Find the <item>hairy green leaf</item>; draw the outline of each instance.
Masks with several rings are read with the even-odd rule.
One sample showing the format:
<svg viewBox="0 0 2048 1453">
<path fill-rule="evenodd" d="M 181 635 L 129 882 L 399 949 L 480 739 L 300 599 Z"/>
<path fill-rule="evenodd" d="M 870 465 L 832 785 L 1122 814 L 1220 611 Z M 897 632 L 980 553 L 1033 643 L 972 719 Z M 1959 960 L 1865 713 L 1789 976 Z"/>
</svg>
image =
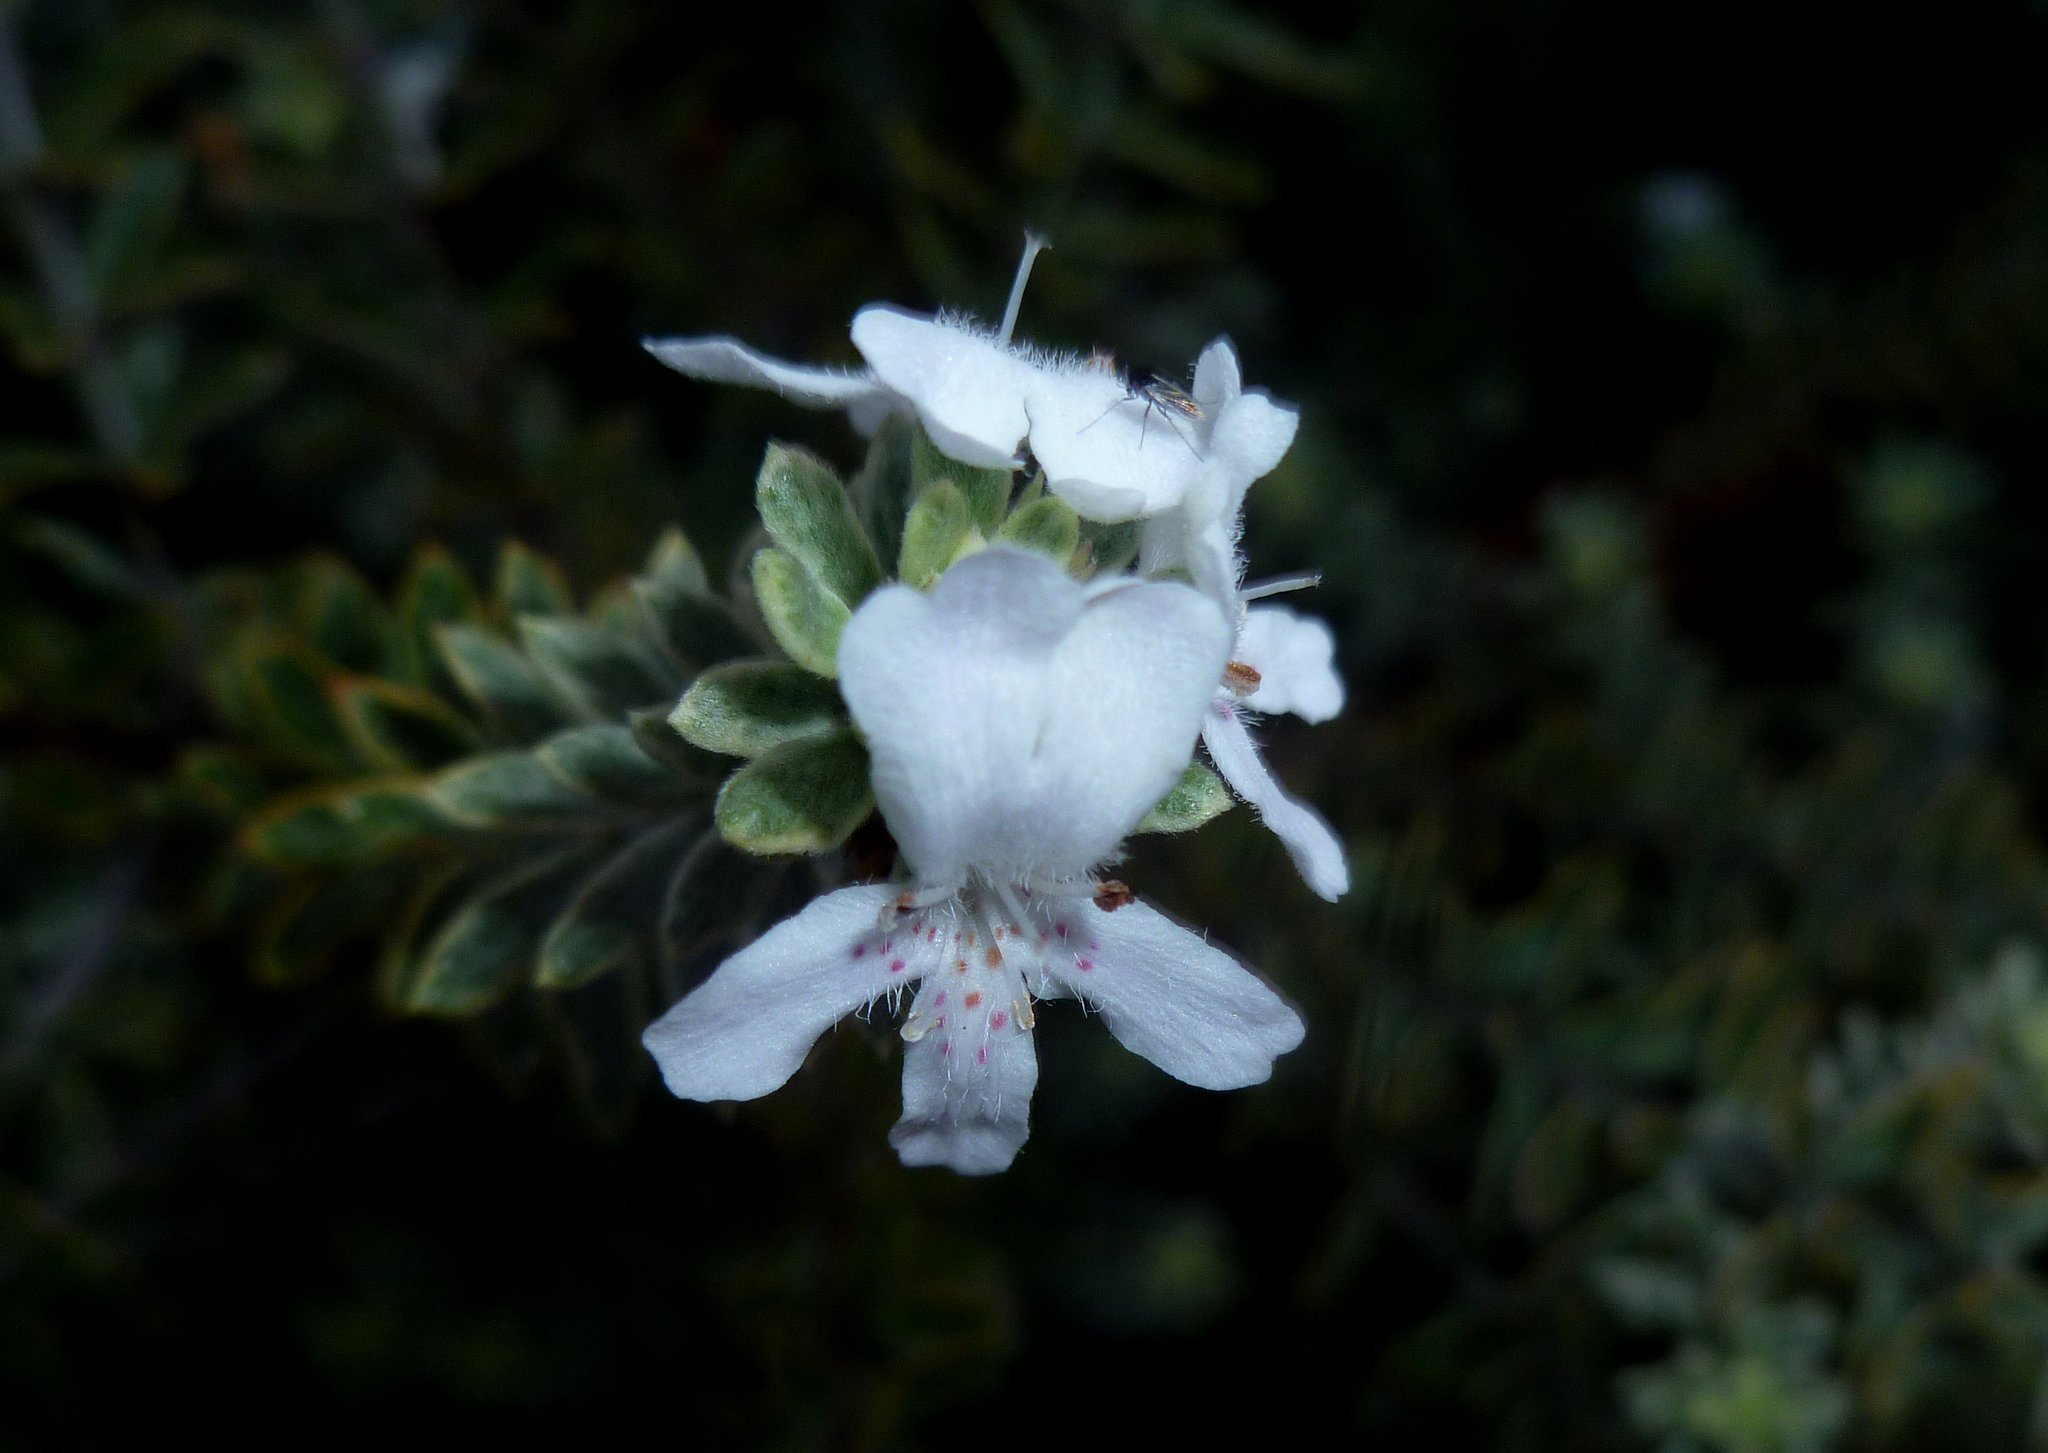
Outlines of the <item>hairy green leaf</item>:
<svg viewBox="0 0 2048 1453">
<path fill-rule="evenodd" d="M 704 832 L 676 866 L 663 897 L 657 934 L 663 963 L 675 969 L 757 911 L 759 897 L 773 881 L 773 869 L 731 845 L 717 830 Z"/>
<path fill-rule="evenodd" d="M 715 822 L 728 841 L 755 854 L 817 853 L 839 845 L 873 809 L 866 749 L 851 730 L 788 741 L 751 761 L 727 780 L 716 801 Z"/>
<path fill-rule="evenodd" d="M 957 559 L 981 546 L 984 538 L 973 522 L 971 507 L 956 485 L 951 480 L 940 480 L 921 492 L 905 521 L 897 576 L 906 583 L 925 590 Z"/>
<path fill-rule="evenodd" d="M 913 488 L 919 497 L 940 481 L 950 481 L 960 492 L 967 505 L 970 522 L 987 538 L 994 535 L 1004 520 L 1014 483 L 1012 470 L 982 468 L 965 464 L 944 455 L 920 428 L 915 435 L 912 447 Z"/>
<path fill-rule="evenodd" d="M 785 741 L 817 734 L 846 726 L 845 708 L 832 684 L 793 664 L 776 661 L 745 661 L 714 668 L 698 676 L 670 716 L 670 722 L 685 739 L 704 750 L 733 756 L 754 757 Z"/>
<path fill-rule="evenodd" d="M 1019 507 L 1004 522 L 997 536 L 998 540 L 1051 557 L 1064 569 L 1074 553 L 1079 539 L 1080 520 L 1072 508 L 1057 497 L 1045 496 Z"/>
<path fill-rule="evenodd" d="M 845 603 L 822 588 L 794 558 L 775 548 L 764 548 L 754 556 L 752 568 L 753 585 L 765 619 L 776 640 L 797 664 L 819 675 L 836 678 L 836 652 L 840 634 L 851 613 Z"/>
<path fill-rule="evenodd" d="M 1191 763 L 1173 789 L 1142 818 L 1135 828 L 1136 832 L 1181 833 L 1200 827 L 1234 805 L 1234 799 L 1227 786 L 1213 770 L 1199 763 Z"/>
<path fill-rule="evenodd" d="M 818 586 L 850 609 L 883 579 L 883 570 L 849 496 L 834 472 L 814 455 L 789 446 L 777 444 L 769 446 L 757 479 L 756 497 L 761 519 L 778 547 L 806 570 Z"/>
<path fill-rule="evenodd" d="M 916 490 L 912 475 L 913 436 L 919 427 L 904 414 L 892 413 L 884 419 L 869 443 L 864 462 L 848 488 L 882 560 L 896 559 L 900 551 L 905 519 Z"/>
</svg>

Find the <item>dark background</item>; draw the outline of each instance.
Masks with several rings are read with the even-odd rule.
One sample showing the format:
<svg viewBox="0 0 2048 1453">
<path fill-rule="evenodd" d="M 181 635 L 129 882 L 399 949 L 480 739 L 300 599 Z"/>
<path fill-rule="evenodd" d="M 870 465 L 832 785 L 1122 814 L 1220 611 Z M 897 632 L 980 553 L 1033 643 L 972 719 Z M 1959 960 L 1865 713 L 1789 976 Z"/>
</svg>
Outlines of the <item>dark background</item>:
<svg viewBox="0 0 2048 1453">
<path fill-rule="evenodd" d="M 1669 7 L 1394 0 L 1353 9 L 1130 0 L 711 5 L 23 1 L 6 13 L 22 84 L 0 77 L 6 387 L 0 391 L 0 1422 L 19 1447 L 91 1446 L 188 1428 L 229 1443 L 482 1435 L 523 1444 L 642 1430 L 683 1445 L 878 1448 L 1235 1437 L 1482 1449 L 2010 1449 L 2048 1441 L 2048 694 L 2048 505 L 2048 12 L 2022 3 Z M 1310 1037 L 1264 1088 L 1222 1097 L 1184 1089 L 1051 1005 L 1032 1138 L 1012 1172 L 984 1182 L 900 1169 L 885 1144 L 898 1075 L 887 1025 L 845 1024 L 778 1096 L 734 1110 L 673 1103 L 650 1082 L 598 1104 L 550 1037 L 542 990 L 462 1021 L 391 1014 L 352 947 L 267 974 L 233 808 L 194 786 L 221 759 L 274 766 L 221 708 L 211 672 L 256 602 L 317 553 L 395 593 L 429 541 L 484 578 L 507 536 L 556 557 L 579 594 L 635 567 L 663 526 L 682 524 L 720 575 L 751 522 L 750 480 L 768 438 L 799 439 L 851 470 L 860 446 L 837 419 L 678 379 L 638 351 L 644 332 L 733 332 L 782 357 L 850 363 L 846 321 L 867 300 L 998 313 L 1025 225 L 1049 231 L 1020 331 L 1177 376 L 1210 336 L 1231 333 L 1252 381 L 1302 406 L 1302 438 L 1250 505 L 1253 574 L 1320 567 L 1352 697 L 1337 723 L 1266 731 L 1276 768 L 1348 838 L 1355 890 L 1334 909 L 1311 898 L 1248 812 L 1139 850 L 1125 877 L 1260 966 L 1302 1007 Z"/>
</svg>

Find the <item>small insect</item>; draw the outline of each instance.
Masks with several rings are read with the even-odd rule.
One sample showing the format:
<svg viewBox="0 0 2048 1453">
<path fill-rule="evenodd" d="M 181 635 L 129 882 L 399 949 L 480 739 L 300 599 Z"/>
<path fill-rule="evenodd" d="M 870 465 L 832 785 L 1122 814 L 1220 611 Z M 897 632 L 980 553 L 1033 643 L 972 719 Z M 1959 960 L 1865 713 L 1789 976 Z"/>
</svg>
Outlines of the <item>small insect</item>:
<svg viewBox="0 0 2048 1453">
<path fill-rule="evenodd" d="M 1198 422 L 1206 416 L 1201 404 L 1181 387 L 1154 373 L 1149 382 L 1139 385 L 1126 383 L 1126 395 L 1079 432 L 1085 432 L 1120 407 L 1132 403 L 1143 403 L 1139 448 L 1143 447 L 1151 413 L 1157 409 L 1173 433 L 1194 454 L 1195 446 L 1173 423 L 1171 416 L 1177 414 L 1192 422 Z M 1091 358 L 1088 367 L 1097 367 L 1095 358 Z"/>
</svg>

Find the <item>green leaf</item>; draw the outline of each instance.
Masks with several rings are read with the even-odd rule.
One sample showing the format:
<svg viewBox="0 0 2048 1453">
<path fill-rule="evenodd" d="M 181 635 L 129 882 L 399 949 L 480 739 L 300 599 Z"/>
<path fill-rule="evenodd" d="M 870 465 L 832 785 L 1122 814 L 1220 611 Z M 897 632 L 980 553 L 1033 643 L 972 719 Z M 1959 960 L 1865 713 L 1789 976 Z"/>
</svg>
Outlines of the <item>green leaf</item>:
<svg viewBox="0 0 2048 1453">
<path fill-rule="evenodd" d="M 593 721 L 615 718 L 630 709 L 674 700 L 674 687 L 662 679 L 662 672 L 637 651 L 634 643 L 618 633 L 576 618 L 521 616 L 517 623 L 520 642 L 557 702 L 575 718 Z"/>
<path fill-rule="evenodd" d="M 735 848 L 717 830 L 703 833 L 675 868 L 663 898 L 657 936 L 663 963 L 675 969 L 725 933 L 729 933 L 756 910 L 758 898 L 773 881 L 773 874 L 758 860 Z"/>
<path fill-rule="evenodd" d="M 645 626 L 672 660 L 689 670 L 752 653 L 757 647 L 725 602 L 712 597 L 702 562 L 682 532 L 671 528 L 656 545 L 643 574 L 632 582 L 632 590 Z"/>
<path fill-rule="evenodd" d="M 715 822 L 728 841 L 749 852 L 763 854 L 822 852 L 843 842 L 873 809 L 866 750 L 856 735 L 848 730 L 787 742 L 750 761 L 727 781 L 716 801 Z"/>
<path fill-rule="evenodd" d="M 764 525 L 780 550 L 803 567 L 820 588 L 850 609 L 883 580 L 882 567 L 845 489 L 831 469 L 812 454 L 777 443 L 768 447 L 757 481 L 757 505 Z"/>
<path fill-rule="evenodd" d="M 391 619 L 371 585 L 350 565 L 336 557 L 320 555 L 301 562 L 288 572 L 286 586 L 289 596 L 286 608 L 292 627 L 325 656 L 351 671 L 377 675 L 390 665 Z"/>
<path fill-rule="evenodd" d="M 462 694 L 477 705 L 501 732 L 519 741 L 530 741 L 566 723 L 569 718 L 536 669 L 521 652 L 485 627 L 467 624 L 437 626 L 434 636 L 440 659 Z"/>
<path fill-rule="evenodd" d="M 1173 789 L 1144 816 L 1134 830 L 1138 832 L 1179 833 L 1199 827 L 1234 806 L 1234 798 L 1226 785 L 1214 771 L 1199 763 L 1191 763 Z"/>
<path fill-rule="evenodd" d="M 243 831 L 243 848 L 256 858 L 273 863 L 312 866 L 342 866 L 368 862 L 420 837 L 445 834 L 455 826 L 416 779 L 396 778 L 338 788 L 324 788 L 279 799 L 251 816 Z"/>
<path fill-rule="evenodd" d="M 637 805 L 674 803 L 689 796 L 692 787 L 639 745 L 632 730 L 624 723 L 606 723 L 568 729 L 548 739 L 533 753 L 540 762 L 571 785 L 604 799 Z"/>
<path fill-rule="evenodd" d="M 385 680 L 369 677 L 343 677 L 329 682 L 329 694 L 339 718 L 362 757 L 379 770 L 404 771 L 436 767 L 479 750 L 482 744 L 474 727 L 433 693 Z"/>
<path fill-rule="evenodd" d="M 398 610 L 403 674 L 412 684 L 440 688 L 455 684 L 446 675 L 435 639 L 435 628 L 449 623 L 475 621 L 480 613 L 475 588 L 461 565 L 439 548 L 430 547 L 419 552 L 400 591 Z"/>
<path fill-rule="evenodd" d="M 956 485 L 943 479 L 921 492 L 906 518 L 898 567 L 899 580 L 925 590 L 958 558 L 981 547 L 985 540 L 973 522 L 971 507 Z"/>
<path fill-rule="evenodd" d="M 970 522 L 987 538 L 994 535 L 1004 519 L 1014 482 L 1013 472 L 1007 469 L 988 469 L 968 465 L 944 455 L 920 428 L 912 445 L 912 472 L 914 489 L 919 497 L 939 481 L 951 481 L 967 503 Z"/>
<path fill-rule="evenodd" d="M 573 597 L 560 567 L 518 540 L 507 539 L 501 545 L 497 561 L 494 589 L 495 602 L 500 618 L 509 622 L 523 615 L 549 616 L 568 615 L 574 612 Z"/>
<path fill-rule="evenodd" d="M 274 988 L 301 987 L 324 974 L 341 952 L 373 937 L 388 920 L 394 901 L 403 893 L 404 869 L 395 863 L 372 870 L 310 877 L 273 896 L 256 925 L 253 971 L 257 981 Z"/>
<path fill-rule="evenodd" d="M 243 642 L 240 663 L 246 702 L 255 713 L 269 744 L 308 764 L 324 770 L 348 772 L 360 770 L 363 765 L 328 700 L 324 685 L 322 664 L 307 651 L 290 643 L 256 637 Z"/>
<path fill-rule="evenodd" d="M 1047 495 L 1020 507 L 1005 520 L 997 536 L 999 540 L 1051 557 L 1064 569 L 1075 552 L 1079 538 L 1080 521 L 1073 509 L 1062 500 Z"/>
<path fill-rule="evenodd" d="M 432 785 L 432 800 L 458 822 L 477 827 L 517 826 L 568 820 L 590 813 L 598 805 L 597 800 L 545 766 L 534 756 L 521 752 L 505 752 L 476 757 L 441 774 Z"/>
<path fill-rule="evenodd" d="M 700 556 L 682 529 L 671 526 L 663 532 L 650 552 L 640 578 L 699 596 L 708 595 L 710 589 L 708 577 Z"/>
<path fill-rule="evenodd" d="M 628 714 L 628 726 L 641 749 L 679 777 L 700 788 L 720 784 L 730 772 L 733 764 L 728 757 L 703 750 L 682 737 L 669 719 L 669 713 L 659 709 L 647 709 Z"/>
<path fill-rule="evenodd" d="M 1110 574 L 1122 569 L 1136 557 L 1142 538 L 1142 521 L 1122 521 L 1108 524 L 1083 519 L 1079 524 L 1080 539 L 1093 565 L 1092 574 Z"/>
<path fill-rule="evenodd" d="M 147 273 L 158 259 L 174 227 L 184 185 L 184 168 L 176 152 L 155 149 L 132 160 L 101 200 L 84 243 L 93 292 L 103 298 L 119 293 Z"/>
<path fill-rule="evenodd" d="M 570 904 L 547 931 L 539 950 L 535 982 L 549 989 L 563 989 L 583 984 L 626 961 L 638 945 L 651 943 L 664 894 L 694 834 L 700 830 L 701 817 L 679 817 L 647 831 L 630 842 L 585 881 Z"/>
<path fill-rule="evenodd" d="M 836 652 L 840 634 L 851 613 L 846 604 L 823 589 L 795 559 L 776 548 L 765 548 L 755 555 L 752 564 L 753 586 L 765 619 L 776 640 L 798 665 L 824 677 L 836 677 Z"/>
<path fill-rule="evenodd" d="M 849 488 L 870 537 L 884 561 L 899 556 L 905 519 L 915 491 L 911 462 L 918 425 L 902 414 L 892 413 L 884 419 L 869 443 L 865 459 Z"/>
<path fill-rule="evenodd" d="M 536 958 L 540 939 L 588 868 L 588 854 L 580 848 L 520 865 L 469 896 L 450 914 L 419 956 L 406 985 L 403 1006 L 414 1012 L 447 1015 L 473 1014 L 495 1002 L 528 976 Z"/>
<path fill-rule="evenodd" d="M 845 707 L 832 684 L 793 664 L 776 661 L 746 661 L 715 668 L 698 676 L 668 719 L 679 734 L 700 749 L 732 756 L 755 757 L 783 742 L 846 727 Z"/>
</svg>

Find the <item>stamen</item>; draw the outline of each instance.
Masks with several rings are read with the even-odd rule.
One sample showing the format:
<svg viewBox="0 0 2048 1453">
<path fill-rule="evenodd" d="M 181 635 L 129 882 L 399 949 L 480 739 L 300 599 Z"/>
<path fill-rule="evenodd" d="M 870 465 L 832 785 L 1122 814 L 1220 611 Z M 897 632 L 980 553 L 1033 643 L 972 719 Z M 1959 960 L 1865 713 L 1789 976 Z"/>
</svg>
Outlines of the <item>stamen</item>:
<svg viewBox="0 0 2048 1453">
<path fill-rule="evenodd" d="M 1025 247 L 1014 278 L 997 340 L 999 345 L 1007 347 L 1010 343 L 1018 316 L 1025 287 L 1037 255 L 1049 245 L 1044 237 L 1027 230 L 1025 234 Z"/>
<path fill-rule="evenodd" d="M 1256 668 L 1243 661 L 1231 660 L 1225 666 L 1222 683 L 1236 695 L 1247 696 L 1257 691 L 1262 681 L 1262 675 Z"/>
<path fill-rule="evenodd" d="M 1275 595 L 1314 588 L 1321 584 L 1320 571 L 1308 571 L 1289 575 L 1281 576 L 1240 589 L 1239 597 L 1242 602 L 1249 602 Z"/>
<path fill-rule="evenodd" d="M 1105 912 L 1111 912 L 1128 905 L 1136 900 L 1136 895 L 1125 883 L 1115 879 L 1105 879 L 1095 885 L 1093 899 L 1096 907 Z"/>
</svg>

